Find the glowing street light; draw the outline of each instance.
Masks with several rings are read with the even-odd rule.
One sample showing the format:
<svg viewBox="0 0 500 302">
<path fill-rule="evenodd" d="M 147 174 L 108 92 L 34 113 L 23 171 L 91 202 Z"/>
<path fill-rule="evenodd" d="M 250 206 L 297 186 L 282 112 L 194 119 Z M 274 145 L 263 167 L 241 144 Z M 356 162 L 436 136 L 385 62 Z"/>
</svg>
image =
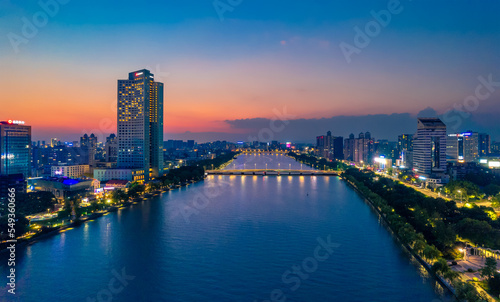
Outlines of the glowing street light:
<svg viewBox="0 0 500 302">
<path fill-rule="evenodd" d="M 456 192 L 460 193 L 460 203 L 462 203 L 462 192 L 463 191 L 459 190 Z"/>
</svg>

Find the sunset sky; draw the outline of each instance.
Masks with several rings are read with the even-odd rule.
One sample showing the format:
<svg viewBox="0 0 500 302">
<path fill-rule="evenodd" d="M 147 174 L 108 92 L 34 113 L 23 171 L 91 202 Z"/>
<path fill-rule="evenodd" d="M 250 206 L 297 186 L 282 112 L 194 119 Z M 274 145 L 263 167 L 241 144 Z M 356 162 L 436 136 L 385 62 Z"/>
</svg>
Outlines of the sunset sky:
<svg viewBox="0 0 500 302">
<path fill-rule="evenodd" d="M 116 100 L 117 80 L 126 78 L 131 71 L 149 67 L 157 81 L 165 82 L 165 138 L 211 140 L 215 137 L 244 140 L 256 133 L 279 111 L 293 116 L 290 128 L 275 134 L 275 139 L 305 141 L 330 130 L 336 135 L 347 135 L 351 132 L 372 131 L 375 137 L 395 140 L 398 132 L 413 131 L 414 119 L 422 110 L 440 115 L 464 103 L 464 99 L 475 94 L 481 78 L 500 82 L 500 2 L 496 1 L 444 1 L 440 4 L 429 1 L 400 1 L 399 14 L 392 14 L 391 19 L 348 64 L 339 45 L 343 42 L 354 45 L 355 27 L 363 29 L 367 23 L 374 20 L 371 11 L 387 10 L 389 1 L 276 1 L 244 0 L 220 17 L 212 1 L 62 1 L 47 22 L 21 44 L 13 46 L 11 33 L 23 37 L 24 22 L 40 16 L 44 9 L 35 1 L 25 2 L 0 0 L 0 64 L 2 75 L 0 83 L 0 120 L 19 119 L 32 126 L 33 140 L 46 140 L 53 137 L 74 141 L 87 131 L 105 135 L 116 130 Z M 500 139 L 500 84 L 455 127 L 455 131 L 473 130 L 490 132 L 494 139 Z M 290 131 L 300 122 L 301 134 Z M 380 120 L 395 122 L 381 125 Z"/>
</svg>

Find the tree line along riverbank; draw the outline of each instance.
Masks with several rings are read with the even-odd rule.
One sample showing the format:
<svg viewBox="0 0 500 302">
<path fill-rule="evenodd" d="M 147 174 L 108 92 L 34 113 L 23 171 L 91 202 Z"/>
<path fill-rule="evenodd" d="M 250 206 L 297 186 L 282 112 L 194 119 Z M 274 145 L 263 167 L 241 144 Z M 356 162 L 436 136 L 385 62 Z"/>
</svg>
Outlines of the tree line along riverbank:
<svg viewBox="0 0 500 302">
<path fill-rule="evenodd" d="M 461 281 L 461 275 L 450 268 L 446 260 L 454 260 L 459 258 L 463 255 L 457 249 L 457 242 L 464 239 L 477 244 L 483 240 L 495 244 L 499 243 L 499 232 L 487 213 L 479 213 L 486 210 L 479 207 L 474 209 L 464 208 L 457 208 L 455 201 L 446 201 L 442 199 L 428 197 L 415 190 L 388 178 L 378 176 L 371 171 L 348 168 L 341 176 L 354 187 L 364 196 L 368 199 L 384 218 L 400 241 L 427 263 L 432 272 L 453 286 L 452 290 L 459 300 L 470 301 L 488 301 L 493 298 L 485 296 L 484 291 L 477 291 L 475 286 L 469 283 Z M 490 287 L 494 285 L 498 288 L 489 288 L 490 293 L 498 296 L 497 292 L 500 291 L 500 285 L 496 281 L 500 276 L 494 271 L 486 276 Z M 488 234 L 477 234 L 482 231 Z"/>
</svg>

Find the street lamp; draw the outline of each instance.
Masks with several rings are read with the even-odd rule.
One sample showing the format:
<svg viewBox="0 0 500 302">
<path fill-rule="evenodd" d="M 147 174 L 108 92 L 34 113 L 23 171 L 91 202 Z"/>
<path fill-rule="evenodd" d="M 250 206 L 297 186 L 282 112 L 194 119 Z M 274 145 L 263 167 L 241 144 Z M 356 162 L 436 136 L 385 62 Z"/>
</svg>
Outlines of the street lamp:
<svg viewBox="0 0 500 302">
<path fill-rule="evenodd" d="M 267 162 L 266 164 L 266 172 L 267 170 Z"/>
<path fill-rule="evenodd" d="M 289 164 L 289 171 L 291 171 L 291 164 Z"/>
<path fill-rule="evenodd" d="M 467 258 L 467 244 L 466 247 L 464 249 L 460 248 L 459 250 L 462 254 L 462 251 L 464 255 L 464 259 L 465 261 L 469 260 Z"/>
<path fill-rule="evenodd" d="M 462 192 L 463 191 L 459 190 L 456 192 L 460 193 L 460 203 L 462 203 Z"/>
</svg>

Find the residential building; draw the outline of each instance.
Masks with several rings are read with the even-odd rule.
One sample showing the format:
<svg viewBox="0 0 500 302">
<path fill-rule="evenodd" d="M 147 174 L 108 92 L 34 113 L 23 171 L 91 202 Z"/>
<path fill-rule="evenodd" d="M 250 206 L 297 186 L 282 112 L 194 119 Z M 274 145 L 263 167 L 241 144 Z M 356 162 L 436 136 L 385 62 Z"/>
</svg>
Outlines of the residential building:
<svg viewBox="0 0 500 302">
<path fill-rule="evenodd" d="M 350 161 L 360 163 L 370 163 L 374 152 L 374 143 L 371 137 L 370 131 L 365 133 L 360 133 L 358 138 L 354 138 L 354 134 L 350 134 L 349 138 L 344 140 L 344 159 Z"/>
</svg>

